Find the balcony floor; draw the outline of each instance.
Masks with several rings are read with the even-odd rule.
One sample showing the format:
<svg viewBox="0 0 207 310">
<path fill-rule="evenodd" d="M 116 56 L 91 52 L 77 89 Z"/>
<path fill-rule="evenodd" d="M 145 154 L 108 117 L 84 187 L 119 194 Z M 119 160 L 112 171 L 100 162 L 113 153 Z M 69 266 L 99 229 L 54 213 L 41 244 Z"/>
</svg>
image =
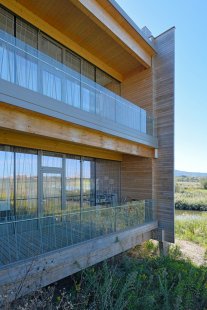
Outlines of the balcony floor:
<svg viewBox="0 0 207 310">
<path fill-rule="evenodd" d="M 10 226 L 4 227 L 4 232 L 1 230 L 2 237 L 0 239 L 0 266 L 2 266 L 18 261 L 24 260 L 44 253 L 70 246 L 89 240 L 99 237 L 108 235 L 115 232 L 126 230 L 126 223 L 120 222 L 117 221 L 116 228 L 110 220 L 107 221 L 102 225 L 96 225 L 91 222 L 80 224 L 80 222 L 73 222 L 64 221 L 56 223 L 41 225 L 41 228 L 36 221 L 32 229 L 23 228 L 22 224 L 21 227 L 10 227 L 15 224 L 10 222 Z M 135 226 L 141 226 L 146 223 L 140 219 Z M 127 224 L 128 228 L 136 227 L 131 223 Z"/>
</svg>

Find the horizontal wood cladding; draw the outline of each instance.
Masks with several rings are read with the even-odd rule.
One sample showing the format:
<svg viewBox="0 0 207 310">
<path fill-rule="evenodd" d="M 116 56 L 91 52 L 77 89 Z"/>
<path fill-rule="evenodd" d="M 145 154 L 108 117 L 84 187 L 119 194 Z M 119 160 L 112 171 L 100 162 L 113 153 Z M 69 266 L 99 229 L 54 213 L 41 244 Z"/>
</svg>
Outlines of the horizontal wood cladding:
<svg viewBox="0 0 207 310">
<path fill-rule="evenodd" d="M 158 225 L 156 221 L 145 225 L 124 231 L 93 239 L 74 246 L 61 249 L 45 254 L 29 260 L 13 264 L 0 270 L 0 287 L 2 292 L 6 292 L 9 296 L 14 298 L 14 294 L 9 294 L 11 291 L 18 292 L 18 297 L 55 282 L 72 274 L 125 251 L 143 242 L 152 238 L 152 231 L 157 228 Z M 22 281 L 24 281 L 24 285 L 22 286 Z"/>
<path fill-rule="evenodd" d="M 121 164 L 121 190 L 123 198 L 134 199 L 152 199 L 152 159 L 144 158 L 137 157 L 128 155 L 123 155 L 123 160 Z"/>
<path fill-rule="evenodd" d="M 153 112 L 153 86 L 152 73 L 152 69 L 150 68 L 142 71 L 136 70 L 124 79 L 122 86 L 121 93 L 122 91 L 122 96 L 128 100 L 138 105 L 142 108 L 146 110 L 151 113 Z"/>
<path fill-rule="evenodd" d="M 156 119 L 158 139 L 159 148 L 158 155 L 158 159 L 154 160 L 153 169 L 154 195 L 157 202 L 157 212 L 159 224 L 159 228 L 165 230 L 165 240 L 169 242 L 174 242 L 174 29 L 170 29 L 155 39 L 155 45 L 157 52 L 157 54 L 154 59 L 153 72 L 154 94 L 154 114 Z"/>
<path fill-rule="evenodd" d="M 103 151 L 103 155 L 105 150 L 117 153 L 124 153 L 147 157 L 154 157 L 154 149 L 143 146 L 136 143 L 102 133 L 98 131 L 92 130 L 66 122 L 34 112 L 29 111 L 25 109 L 15 107 L 4 103 L 0 103 L 0 128 L 26 134 L 25 139 L 24 139 L 28 146 L 26 147 L 33 147 L 31 135 L 44 138 L 46 142 L 42 141 L 43 145 L 47 146 L 47 139 L 57 139 L 57 143 L 60 147 L 60 152 L 66 145 L 63 148 L 63 143 L 71 143 L 79 145 L 83 145 L 91 148 L 101 149 L 97 152 L 99 155 L 96 157 L 100 157 L 100 155 L 102 149 Z M 9 145 L 9 136 L 7 132 L 7 135 L 2 135 L 2 144 L 3 142 L 3 137 L 6 137 Z M 14 144 L 14 135 L 11 139 Z M 52 146 L 52 142 L 50 142 L 50 149 Z M 20 142 L 18 138 L 16 143 Z M 57 147 L 54 148 L 58 151 Z M 95 149 L 93 151 L 95 154 Z M 78 145 L 76 149 L 78 149 Z"/>
</svg>

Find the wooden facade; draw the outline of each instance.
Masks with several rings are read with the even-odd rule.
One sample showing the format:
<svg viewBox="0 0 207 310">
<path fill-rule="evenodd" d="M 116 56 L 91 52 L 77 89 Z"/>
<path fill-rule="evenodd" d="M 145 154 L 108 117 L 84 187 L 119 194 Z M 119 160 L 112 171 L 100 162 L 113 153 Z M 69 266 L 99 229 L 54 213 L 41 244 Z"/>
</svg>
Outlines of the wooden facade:
<svg viewBox="0 0 207 310">
<path fill-rule="evenodd" d="M 160 229 L 164 229 L 166 241 L 170 242 L 174 242 L 174 43 L 175 45 L 174 38 L 175 29 L 173 28 L 155 38 L 155 45 L 157 49 L 157 54 L 154 60 L 153 76 L 154 84 L 154 112 L 156 119 L 157 134 L 159 142 L 158 159 L 154 160 L 154 191 L 157 202 L 158 202 L 157 207 L 158 217 L 160 225 Z"/>
<path fill-rule="evenodd" d="M 120 84 L 120 96 L 114 96 L 111 105 L 115 104 L 115 120 L 121 115 L 120 120 L 121 124 L 110 119 L 102 105 L 112 96 L 110 83 L 104 87 L 108 89 L 104 98 L 98 99 L 104 88 L 98 93 L 99 85 L 94 81 L 90 83 L 79 76 L 80 80 L 81 104 L 95 98 L 95 110 L 91 110 L 90 101 L 86 111 L 70 107 L 74 114 L 70 119 L 66 117 L 67 104 L 61 102 L 64 96 L 57 100 L 44 94 L 15 84 L 16 80 L 9 81 L 4 77 L 5 73 L 0 76 L 0 152 L 2 146 L 14 147 L 33 149 L 39 156 L 45 151 L 61 154 L 65 161 L 71 156 L 79 158 L 82 166 L 82 158 L 93 158 L 95 162 L 99 160 L 110 160 L 106 168 L 112 171 L 115 161 L 120 164 L 119 201 L 126 207 L 126 201 L 133 207 L 133 201 L 151 201 L 150 222 L 145 222 L 146 210 L 137 213 L 143 217 L 142 225 L 122 230 L 107 230 L 111 233 L 70 246 L 27 259 L 27 263 L 20 261 L 2 267 L 0 257 L 0 288 L 10 292 L 15 289 L 13 282 L 20 283 L 27 273 L 27 284 L 19 294 L 24 294 L 42 286 L 47 285 L 73 273 L 113 256 L 155 236 L 160 240 L 160 232 L 165 231 L 165 241 L 174 243 L 174 27 L 156 38 L 148 39 L 137 26 L 131 22 L 114 1 L 102 0 L 87 1 L 65 0 L 60 3 L 54 0 L 50 1 L 0 0 L 3 9 L 36 28 L 38 33 L 53 40 L 57 46 L 63 46 L 63 57 L 68 49 L 74 55 L 95 66 L 94 69 L 104 73 L 102 78 L 109 76 Z M 105 180 L 101 182 L 108 185 L 103 190 L 104 194 L 113 183 L 113 176 L 110 180 L 103 162 L 94 172 L 95 178 Z M 128 116 L 125 106 L 140 114 L 140 127 L 129 127 L 135 121 L 131 118 L 133 113 Z M 38 170 L 61 174 L 63 180 L 66 168 L 42 168 L 38 158 Z M 65 90 L 64 77 L 65 71 L 55 63 L 58 78 L 62 79 L 61 90 Z M 103 202 L 100 197 L 96 202 L 98 210 Z M 149 123 L 154 117 L 152 124 L 148 132 Z M 79 184 L 83 189 L 84 178 Z M 97 111 L 105 111 L 96 117 Z M 105 121 L 107 130 L 101 127 Z M 37 73 L 43 71 L 42 67 L 37 69 Z M 94 184 L 95 189 L 98 194 L 98 185 Z M 81 90 L 85 82 L 88 86 Z M 14 91 L 6 93 L 7 88 Z M 123 109 L 122 114 L 116 109 Z M 127 125 L 125 118 L 129 117 Z M 84 92 L 88 98 L 84 99 Z M 60 111 L 56 111 L 60 105 Z M 77 118 L 77 122 L 72 120 Z"/>
</svg>

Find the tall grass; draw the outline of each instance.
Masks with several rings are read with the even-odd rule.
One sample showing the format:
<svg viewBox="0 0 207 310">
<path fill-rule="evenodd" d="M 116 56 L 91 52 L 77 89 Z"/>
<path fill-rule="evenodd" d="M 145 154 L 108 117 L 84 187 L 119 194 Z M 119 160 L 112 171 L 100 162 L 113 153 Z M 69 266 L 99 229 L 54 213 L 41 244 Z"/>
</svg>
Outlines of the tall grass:
<svg viewBox="0 0 207 310">
<path fill-rule="evenodd" d="M 203 267 L 197 267 L 185 261 L 178 257 L 179 253 L 175 247 L 168 257 L 149 257 L 141 260 L 131 256 L 124 255 L 120 256 L 116 262 L 110 261 L 102 263 L 95 267 L 92 267 L 75 275 L 73 279 L 74 284 L 72 286 L 65 281 L 65 289 L 61 294 L 57 287 L 52 299 L 48 297 L 48 290 L 46 290 L 46 299 L 43 298 L 44 294 L 40 292 L 40 299 L 37 294 L 34 301 L 34 297 L 31 295 L 13 304 L 14 309 L 25 309 L 29 310 L 36 309 L 45 309 L 102 310 L 152 310 L 169 310 L 173 309 L 204 310 L 207 306 L 207 269 Z M 41 302 L 44 308 L 34 308 L 35 303 L 41 305 Z"/>
<path fill-rule="evenodd" d="M 199 189 L 185 189 L 185 190 L 181 192 L 177 192 L 175 195 L 175 207 L 176 209 L 185 210 L 206 211 L 207 211 L 207 190 Z"/>
<path fill-rule="evenodd" d="M 175 193 L 175 207 L 176 209 L 185 210 L 207 211 L 207 190 L 203 187 L 201 178 L 176 178 Z"/>
<path fill-rule="evenodd" d="M 191 241 L 196 243 L 207 248 L 207 213 L 203 212 L 198 215 L 190 215 L 190 214 L 183 216 L 177 216 L 176 218 L 175 225 L 176 237 L 180 239 Z"/>
</svg>

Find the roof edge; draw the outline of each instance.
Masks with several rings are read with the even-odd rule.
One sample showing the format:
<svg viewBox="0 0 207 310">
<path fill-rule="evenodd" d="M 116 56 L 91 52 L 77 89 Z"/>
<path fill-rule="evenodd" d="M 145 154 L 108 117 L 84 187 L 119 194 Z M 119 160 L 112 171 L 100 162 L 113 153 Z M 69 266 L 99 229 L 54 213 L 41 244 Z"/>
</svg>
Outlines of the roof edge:
<svg viewBox="0 0 207 310">
<path fill-rule="evenodd" d="M 177 29 L 175 28 L 177 27 L 173 26 L 169 28 L 164 31 L 155 37 L 153 38 L 156 39 L 166 33 L 174 29 Z"/>
<path fill-rule="evenodd" d="M 118 11 L 121 16 L 122 14 L 122 16 L 133 29 L 134 27 L 134 29 L 152 49 L 156 52 L 156 49 L 153 43 L 147 38 L 143 32 L 137 25 L 128 15 L 115 0 L 108 0 L 113 7 Z"/>
</svg>

